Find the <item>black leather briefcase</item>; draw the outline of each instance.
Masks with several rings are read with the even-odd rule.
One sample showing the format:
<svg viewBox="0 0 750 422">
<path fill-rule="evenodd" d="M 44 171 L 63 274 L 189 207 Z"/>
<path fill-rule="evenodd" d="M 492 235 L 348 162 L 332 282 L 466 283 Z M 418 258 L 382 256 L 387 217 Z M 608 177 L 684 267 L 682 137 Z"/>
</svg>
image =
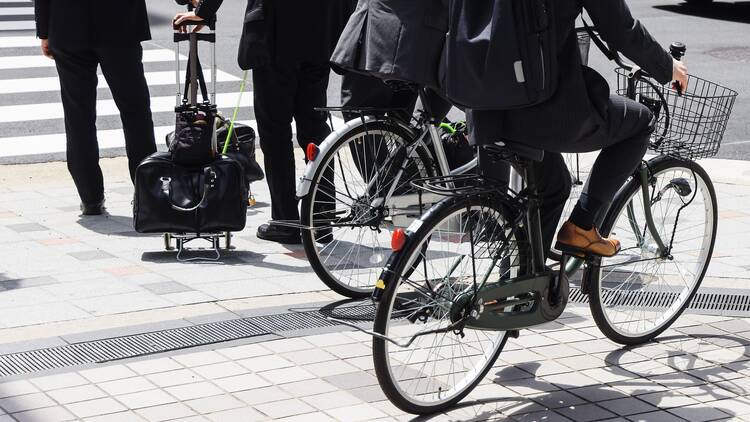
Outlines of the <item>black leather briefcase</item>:
<svg viewBox="0 0 750 422">
<path fill-rule="evenodd" d="M 144 160 L 136 169 L 134 208 L 134 227 L 138 233 L 212 233 L 230 231 L 240 231 L 245 227 L 248 202 L 248 195 L 243 168 L 237 161 L 225 156 L 221 156 L 209 164 L 196 167 L 188 167 L 177 165 L 172 161 L 170 153 L 161 153 L 157 152 Z"/>
</svg>

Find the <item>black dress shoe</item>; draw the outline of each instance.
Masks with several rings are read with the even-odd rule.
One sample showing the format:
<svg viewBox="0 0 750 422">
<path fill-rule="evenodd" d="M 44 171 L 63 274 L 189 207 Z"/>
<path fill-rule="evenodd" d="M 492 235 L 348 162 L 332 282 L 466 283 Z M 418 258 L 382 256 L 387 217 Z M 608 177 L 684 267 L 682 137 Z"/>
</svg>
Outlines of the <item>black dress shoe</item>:
<svg viewBox="0 0 750 422">
<path fill-rule="evenodd" d="M 286 244 L 301 244 L 301 239 L 300 230 L 295 228 L 272 224 L 262 224 L 257 231 L 257 237 L 261 239 Z"/>
<path fill-rule="evenodd" d="M 83 215 L 88 216 L 99 215 L 103 214 L 105 208 L 104 205 L 105 200 L 103 198 L 100 202 L 91 204 L 81 203 L 80 208 Z"/>
</svg>

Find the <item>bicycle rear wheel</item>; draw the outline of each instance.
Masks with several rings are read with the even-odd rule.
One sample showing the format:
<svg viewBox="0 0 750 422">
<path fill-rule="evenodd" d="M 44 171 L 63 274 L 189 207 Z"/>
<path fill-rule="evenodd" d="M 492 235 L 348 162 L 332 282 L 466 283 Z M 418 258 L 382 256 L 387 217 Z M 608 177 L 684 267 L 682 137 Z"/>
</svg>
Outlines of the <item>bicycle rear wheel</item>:
<svg viewBox="0 0 750 422">
<path fill-rule="evenodd" d="M 432 160 L 429 151 L 422 144 L 413 142 L 415 135 L 399 125 L 386 121 L 375 121 L 355 127 L 339 138 L 325 154 L 317 158 L 319 165 L 313 177 L 310 193 L 301 200 L 301 224 L 312 229 L 302 231 L 302 239 L 307 258 L 318 277 L 330 288 L 340 294 L 352 298 L 363 298 L 371 293 L 380 270 L 390 254 L 390 235 L 393 225 L 383 200 L 395 183 L 395 194 L 406 194 L 414 189 L 409 185 L 414 178 L 433 176 Z M 397 182 L 398 170 L 403 170 Z"/>
<path fill-rule="evenodd" d="M 509 278 L 518 275 L 518 250 L 514 239 L 507 239 L 506 215 L 484 198 L 447 198 L 434 207 L 412 226 L 419 228 L 409 233 L 407 242 L 403 249 L 392 257 L 389 265 L 394 271 L 377 310 L 374 330 L 404 345 L 413 338 L 413 343 L 402 347 L 380 338 L 373 339 L 373 356 L 376 374 L 383 390 L 392 403 L 404 411 L 417 414 L 430 414 L 449 408 L 466 396 L 482 379 L 492 366 L 507 341 L 507 332 L 472 329 L 461 324 L 462 318 L 472 312 L 474 283 L 493 282 L 503 277 Z"/>
<path fill-rule="evenodd" d="M 673 323 L 689 304 L 700 285 L 708 267 L 715 242 L 717 226 L 717 201 L 713 184 L 704 169 L 694 162 L 661 156 L 648 163 L 651 175 L 650 198 L 647 198 L 657 230 L 667 247 L 673 245 L 668 256 L 663 258 L 646 225 L 640 180 L 636 177 L 621 190 L 603 223 L 602 234 L 614 236 L 622 242 L 622 252 L 611 258 L 600 259 L 601 267 L 594 267 L 587 273 L 590 289 L 590 307 L 597 325 L 607 337 L 616 342 L 628 345 L 644 343 L 656 337 Z"/>
</svg>

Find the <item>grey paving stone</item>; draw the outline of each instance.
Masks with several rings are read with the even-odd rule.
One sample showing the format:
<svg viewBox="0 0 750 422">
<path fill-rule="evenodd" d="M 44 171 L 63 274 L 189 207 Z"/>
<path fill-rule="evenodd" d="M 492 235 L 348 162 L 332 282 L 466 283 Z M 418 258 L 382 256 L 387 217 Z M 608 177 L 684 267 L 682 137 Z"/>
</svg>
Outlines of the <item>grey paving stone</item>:
<svg viewBox="0 0 750 422">
<path fill-rule="evenodd" d="M 13 414 L 13 417 L 19 422 L 57 422 L 70 421 L 77 418 L 63 407 L 55 406 L 39 409 L 31 410 Z"/>
<path fill-rule="evenodd" d="M 0 290 L 8 290 L 28 288 L 31 287 L 49 285 L 58 283 L 57 280 L 49 276 L 44 276 L 40 277 L 36 277 L 21 279 L 12 279 L 8 280 L 0 281 Z"/>
<path fill-rule="evenodd" d="M 336 375 L 328 377 L 324 377 L 322 380 L 344 390 L 347 390 L 360 387 L 364 387 L 378 384 L 377 379 L 372 375 L 363 371 L 352 372 L 352 373 Z"/>
<path fill-rule="evenodd" d="M 85 401 L 105 397 L 106 393 L 95 386 L 91 385 L 83 385 L 81 386 L 70 387 L 58 390 L 48 391 L 47 394 L 57 402 L 61 404 L 65 404 Z"/>
<path fill-rule="evenodd" d="M 5 226 L 5 227 L 18 233 L 23 233 L 43 231 L 49 230 L 49 228 L 37 223 L 23 223 L 19 224 L 13 224 Z"/>
<path fill-rule="evenodd" d="M 314 412 L 314 408 L 298 399 L 287 399 L 289 400 L 284 400 L 261 404 L 256 405 L 255 408 L 264 414 L 269 416 L 271 418 L 275 419 L 307 413 Z"/>
<path fill-rule="evenodd" d="M 70 404 L 66 406 L 67 409 L 80 418 L 85 418 L 100 415 L 104 415 L 112 413 L 122 412 L 127 410 L 123 405 L 111 398 L 110 397 L 88 401 Z"/>
<path fill-rule="evenodd" d="M 571 420 L 559 414 L 552 410 L 541 411 L 528 413 L 520 415 L 514 415 L 513 420 L 520 422 L 538 422 L 542 421 L 547 422 L 567 422 L 571 421 Z"/>
<path fill-rule="evenodd" d="M 610 418 L 618 416 L 604 409 L 603 408 L 593 404 L 586 404 L 584 405 L 574 406 L 558 409 L 556 411 L 569 418 L 577 422 L 585 422 Z"/>
<path fill-rule="evenodd" d="M 348 390 L 347 392 L 365 402 L 370 403 L 383 401 L 388 399 L 382 389 L 379 385 L 374 386 L 370 386 L 357 388 Z"/>
<path fill-rule="evenodd" d="M 656 411 L 637 415 L 633 415 L 628 417 L 628 419 L 634 422 L 684 422 L 684 419 L 678 417 L 666 411 Z"/>
<path fill-rule="evenodd" d="M 570 393 L 561 390 L 559 391 L 555 391 L 527 396 L 532 400 L 549 409 L 555 409 L 565 407 L 581 405 L 587 403 L 586 401 Z"/>
<path fill-rule="evenodd" d="M 34 393 L 19 396 L 7 397 L 0 400 L 0 407 L 4 409 L 6 412 L 11 413 L 26 411 L 55 405 L 55 402 L 50 397 L 43 393 Z"/>
<path fill-rule="evenodd" d="M 698 405 L 694 405 L 669 409 L 668 411 L 690 422 L 701 422 L 727 418 L 732 415 L 721 411 L 706 404 L 700 404 Z"/>
<path fill-rule="evenodd" d="M 81 261 L 91 261 L 105 259 L 115 258 L 115 256 L 107 252 L 100 250 L 93 250 L 89 251 L 71 252 L 67 254 Z"/>
<path fill-rule="evenodd" d="M 255 405 L 260 404 L 290 399 L 293 397 L 290 393 L 276 386 L 268 386 L 270 387 L 259 388 L 246 391 L 242 391 L 234 394 L 234 396 L 251 405 Z"/>
<path fill-rule="evenodd" d="M 161 405 L 139 409 L 137 413 L 151 422 L 159 422 L 169 420 L 176 420 L 195 415 L 197 413 L 182 403 L 170 403 Z"/>
<path fill-rule="evenodd" d="M 244 407 L 247 405 L 245 403 L 227 394 L 201 398 L 185 401 L 184 403 L 201 414 L 205 414 Z"/>
<path fill-rule="evenodd" d="M 161 295 L 173 293 L 178 293 L 182 292 L 195 291 L 189 287 L 177 282 L 171 281 L 162 282 L 143 284 L 140 286 L 156 294 Z"/>
<path fill-rule="evenodd" d="M 602 407 L 621 416 L 625 416 L 642 413 L 645 413 L 658 410 L 657 408 L 639 399 L 630 397 L 623 398 L 599 402 L 596 403 Z"/>
<path fill-rule="evenodd" d="M 162 390 L 148 390 L 129 394 L 119 395 L 115 397 L 117 400 L 125 405 L 130 409 L 136 409 L 150 407 L 175 402 L 175 398 L 171 396 Z"/>
</svg>

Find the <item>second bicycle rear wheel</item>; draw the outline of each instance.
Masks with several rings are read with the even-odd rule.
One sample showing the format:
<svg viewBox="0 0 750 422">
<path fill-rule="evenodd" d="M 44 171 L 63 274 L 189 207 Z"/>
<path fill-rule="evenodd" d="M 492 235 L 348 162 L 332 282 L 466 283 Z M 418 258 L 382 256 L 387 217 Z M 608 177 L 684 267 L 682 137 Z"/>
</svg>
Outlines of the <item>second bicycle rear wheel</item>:
<svg viewBox="0 0 750 422">
<path fill-rule="evenodd" d="M 301 224 L 311 229 L 302 231 L 302 238 L 307 258 L 318 277 L 330 288 L 340 294 L 352 298 L 364 298 L 371 293 L 380 270 L 390 254 L 390 241 L 393 225 L 385 199 L 392 189 L 395 195 L 410 193 L 414 189 L 409 183 L 416 178 L 434 176 L 430 152 L 421 142 L 414 142 L 415 134 L 395 123 L 382 120 L 356 126 L 342 136 L 320 157 L 309 194 L 301 199 Z"/>
</svg>

